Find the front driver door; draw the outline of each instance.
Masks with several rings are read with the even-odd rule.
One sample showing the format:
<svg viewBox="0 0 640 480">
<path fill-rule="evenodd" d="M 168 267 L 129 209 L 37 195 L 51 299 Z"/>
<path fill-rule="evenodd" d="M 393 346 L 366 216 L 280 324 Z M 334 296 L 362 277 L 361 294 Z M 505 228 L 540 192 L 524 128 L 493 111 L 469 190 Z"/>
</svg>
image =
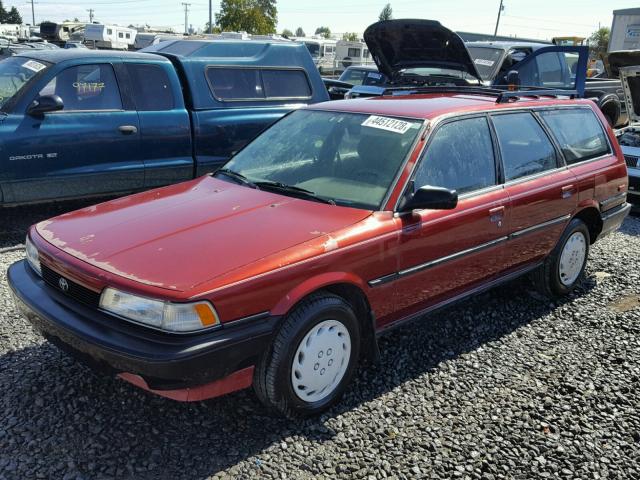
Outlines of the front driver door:
<svg viewBox="0 0 640 480">
<path fill-rule="evenodd" d="M 455 189 L 459 195 L 458 206 L 452 210 L 426 210 L 402 215 L 400 219 L 402 228 L 399 249 L 399 277 L 395 293 L 400 316 L 404 317 L 438 304 L 486 282 L 504 269 L 504 246 L 509 218 L 508 204 L 509 198 L 499 181 L 494 143 L 486 116 L 480 115 L 451 121 L 437 128 L 419 161 L 414 178 L 414 188 L 430 185 Z"/>
<path fill-rule="evenodd" d="M 107 63 L 97 64 L 71 66 L 60 72 L 44 86 L 39 95 L 59 95 L 64 102 L 63 111 L 47 113 L 39 117 L 27 115 L 13 115 L 5 120 L 14 124 L 2 126 L 4 130 L 11 129 L 5 145 L 8 157 L 8 182 L 4 191 L 6 202 L 26 202 L 55 198 L 76 197 L 130 191 L 142 187 L 144 182 L 144 167 L 140 154 L 138 114 L 135 110 L 124 110 L 119 88 L 113 66 Z"/>
</svg>

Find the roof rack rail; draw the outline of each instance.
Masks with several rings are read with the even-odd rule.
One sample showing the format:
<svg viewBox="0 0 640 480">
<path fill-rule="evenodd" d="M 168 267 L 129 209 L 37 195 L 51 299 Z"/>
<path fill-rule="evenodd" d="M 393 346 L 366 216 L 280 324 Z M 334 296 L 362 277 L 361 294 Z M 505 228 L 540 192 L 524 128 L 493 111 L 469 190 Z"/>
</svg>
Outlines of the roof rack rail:
<svg viewBox="0 0 640 480">
<path fill-rule="evenodd" d="M 563 96 L 567 96 L 572 99 L 580 96 L 577 90 L 552 89 L 548 89 L 537 87 L 522 87 L 518 90 L 507 90 L 507 85 L 503 88 L 475 86 L 400 86 L 386 88 L 381 95 L 392 95 L 398 92 L 405 92 L 408 94 L 431 93 L 465 93 L 492 96 L 496 96 L 496 103 L 505 103 L 512 99 L 516 99 L 522 97 L 533 97 L 538 98 L 544 96 L 550 96 L 554 97 Z"/>
<path fill-rule="evenodd" d="M 577 90 L 547 89 L 533 89 L 531 90 L 526 90 L 504 91 L 497 96 L 496 103 L 506 103 L 511 99 L 517 99 L 521 97 L 533 97 L 538 98 L 542 96 L 549 96 L 554 97 L 563 96 L 567 96 L 572 99 L 577 98 L 580 96 Z"/>
</svg>

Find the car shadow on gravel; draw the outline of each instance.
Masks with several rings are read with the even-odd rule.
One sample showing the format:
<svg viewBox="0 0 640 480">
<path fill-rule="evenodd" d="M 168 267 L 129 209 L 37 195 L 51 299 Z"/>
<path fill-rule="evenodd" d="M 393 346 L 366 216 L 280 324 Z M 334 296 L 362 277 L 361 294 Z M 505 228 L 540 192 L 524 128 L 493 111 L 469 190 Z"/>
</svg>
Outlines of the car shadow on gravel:
<svg viewBox="0 0 640 480">
<path fill-rule="evenodd" d="M 341 432 L 342 416 L 373 419 L 367 403 L 393 390 L 405 388 L 407 382 L 430 382 L 429 376 L 444 362 L 457 358 L 510 334 L 591 290 L 596 282 L 589 278 L 580 289 L 565 299 L 553 302 L 537 295 L 527 279 L 511 283 L 398 329 L 380 339 L 382 358 L 379 364 L 362 367 L 341 403 L 319 418 L 291 421 L 274 415 L 263 407 L 249 390 L 205 402 L 186 404 L 167 400 L 141 391 L 119 380 L 99 375 L 76 363 L 48 343 L 23 348 L 0 357 L 0 446 L 0 471 L 28 473 L 31 478 L 41 474 L 48 478 L 91 478 L 103 476 L 110 478 L 179 478 L 202 479 L 249 459 L 255 467 L 257 477 L 278 471 L 278 457 L 272 449 L 289 449 L 287 460 L 302 470 L 314 471 L 314 460 L 297 451 L 296 436 L 316 442 L 325 442 Z M 447 395 L 437 391 L 433 395 Z"/>
</svg>

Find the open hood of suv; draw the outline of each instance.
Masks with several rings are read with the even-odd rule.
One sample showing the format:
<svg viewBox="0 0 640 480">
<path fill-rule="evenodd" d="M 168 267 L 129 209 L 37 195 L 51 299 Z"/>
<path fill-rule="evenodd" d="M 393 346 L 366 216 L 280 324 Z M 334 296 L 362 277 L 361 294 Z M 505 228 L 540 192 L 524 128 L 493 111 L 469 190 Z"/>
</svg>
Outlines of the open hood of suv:
<svg viewBox="0 0 640 480">
<path fill-rule="evenodd" d="M 630 124 L 640 124 L 640 51 L 617 51 L 610 53 L 608 60 L 611 74 L 620 78 L 622 86 Z"/>
<path fill-rule="evenodd" d="M 380 71 L 392 79 L 398 71 L 407 68 L 439 68 L 462 71 L 480 79 L 478 72 L 463 41 L 457 34 L 446 28 L 436 21 L 415 19 L 398 19 L 378 22 L 369 26 L 364 33 L 364 39 Z"/>
</svg>

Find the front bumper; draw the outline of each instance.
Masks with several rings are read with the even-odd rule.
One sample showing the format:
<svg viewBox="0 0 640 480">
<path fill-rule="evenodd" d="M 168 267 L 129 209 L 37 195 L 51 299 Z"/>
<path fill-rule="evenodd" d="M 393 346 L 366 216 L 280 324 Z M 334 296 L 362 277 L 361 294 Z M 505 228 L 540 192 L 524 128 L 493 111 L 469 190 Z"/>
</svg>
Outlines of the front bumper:
<svg viewBox="0 0 640 480">
<path fill-rule="evenodd" d="M 212 331 L 199 334 L 172 334 L 156 331 L 124 321 L 108 314 L 81 304 L 49 286 L 37 275 L 25 261 L 19 261 L 9 268 L 7 275 L 18 309 L 48 340 L 93 368 L 112 373 L 126 373 L 140 376 L 151 390 L 168 390 L 185 389 L 227 377 L 235 372 L 246 369 L 256 364 L 271 341 L 279 318 L 266 315 L 247 321 L 237 320 Z"/>
</svg>

